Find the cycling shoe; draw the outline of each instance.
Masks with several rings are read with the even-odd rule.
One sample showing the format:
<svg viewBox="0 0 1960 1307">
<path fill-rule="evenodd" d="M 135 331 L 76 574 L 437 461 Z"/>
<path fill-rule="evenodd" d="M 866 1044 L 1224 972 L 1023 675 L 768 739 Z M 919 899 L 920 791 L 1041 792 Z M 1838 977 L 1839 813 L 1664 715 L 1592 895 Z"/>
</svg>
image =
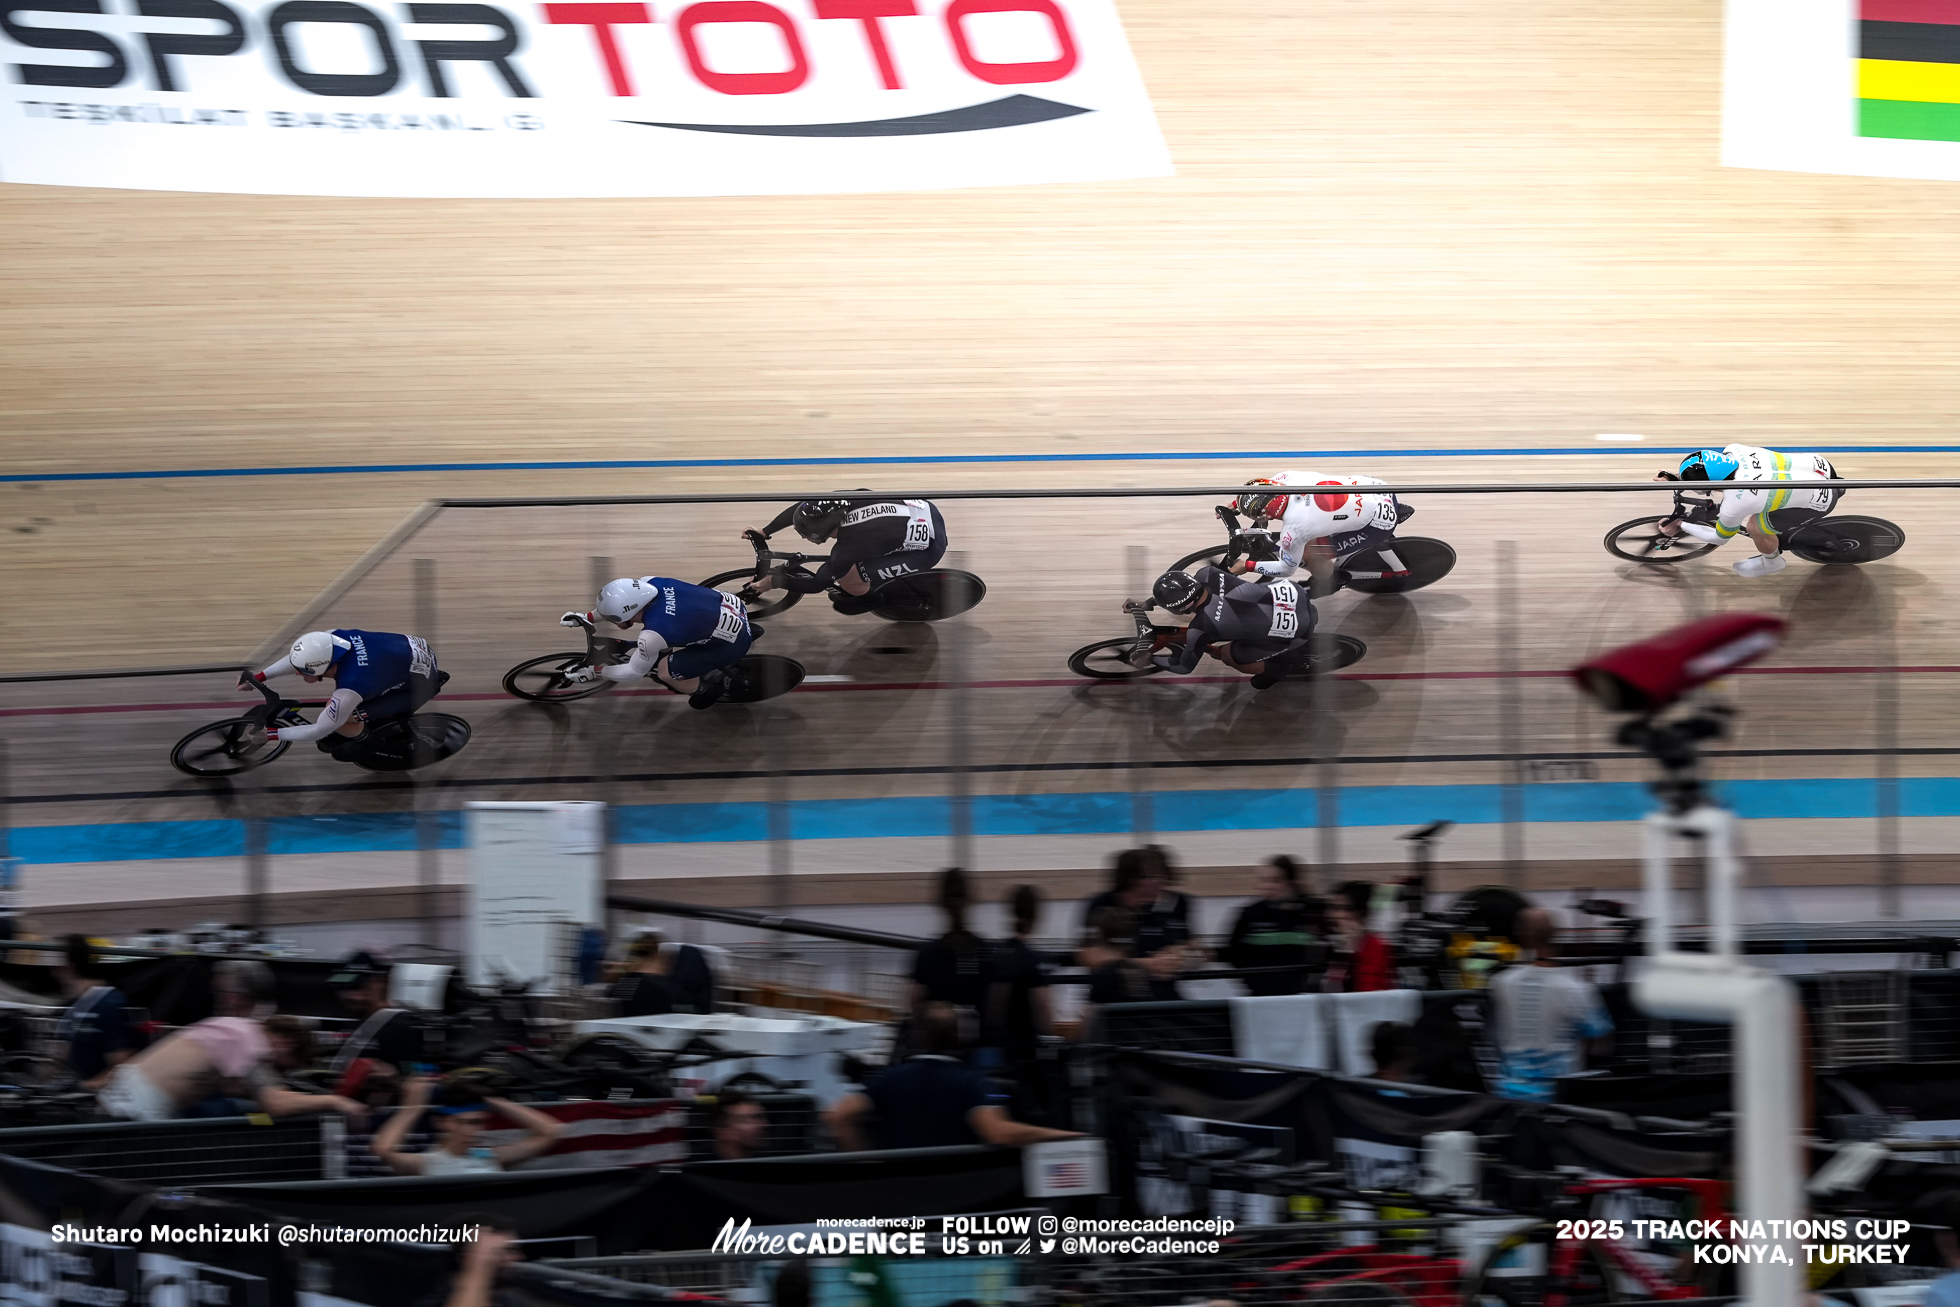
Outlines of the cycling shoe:
<svg viewBox="0 0 1960 1307">
<path fill-rule="evenodd" d="M 880 601 L 872 595 L 854 596 L 839 591 L 832 598 L 833 609 L 841 615 L 858 615 L 869 611 L 878 606 Z"/>
<path fill-rule="evenodd" d="M 691 709 L 703 710 L 722 700 L 728 689 L 726 677 L 720 670 L 713 670 L 703 675 L 696 690 L 689 695 L 688 702 Z"/>
</svg>

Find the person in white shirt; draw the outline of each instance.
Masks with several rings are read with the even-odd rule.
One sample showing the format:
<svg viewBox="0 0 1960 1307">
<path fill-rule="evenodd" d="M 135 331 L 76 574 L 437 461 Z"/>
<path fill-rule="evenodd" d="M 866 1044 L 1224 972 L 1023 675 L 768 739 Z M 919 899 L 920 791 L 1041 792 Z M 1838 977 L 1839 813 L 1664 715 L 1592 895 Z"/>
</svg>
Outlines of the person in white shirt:
<svg viewBox="0 0 1960 1307">
<path fill-rule="evenodd" d="M 1496 1092 L 1502 1097 L 1530 1101 L 1551 1101 L 1556 1078 L 1583 1070 L 1585 1051 L 1603 1052 L 1614 1027 L 1596 987 L 1570 969 L 1558 966 L 1553 942 L 1555 927 L 1551 914 L 1541 907 L 1520 910 L 1512 928 L 1512 941 L 1532 962 L 1503 970 L 1490 984 L 1494 1035 L 1502 1066 Z"/>
<path fill-rule="evenodd" d="M 370 1147 L 396 1174 L 425 1176 L 496 1172 L 548 1151 L 563 1130 L 560 1122 L 534 1109 L 496 1096 L 477 1097 L 460 1085 L 443 1092 L 443 1102 L 433 1107 L 436 1130 L 436 1144 L 424 1152 L 408 1152 L 402 1147 L 417 1122 L 429 1111 L 437 1082 L 432 1077 L 416 1076 L 406 1083 L 403 1104 L 375 1134 Z M 492 1148 L 480 1140 L 494 1112 L 528 1131 L 528 1137 Z"/>
</svg>

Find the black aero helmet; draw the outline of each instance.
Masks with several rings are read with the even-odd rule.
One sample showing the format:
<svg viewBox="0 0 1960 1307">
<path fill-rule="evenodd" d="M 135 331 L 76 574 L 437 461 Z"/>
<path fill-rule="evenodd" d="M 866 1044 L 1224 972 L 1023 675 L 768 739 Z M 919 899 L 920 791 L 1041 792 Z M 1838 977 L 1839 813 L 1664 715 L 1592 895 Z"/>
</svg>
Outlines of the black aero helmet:
<svg viewBox="0 0 1960 1307">
<path fill-rule="evenodd" d="M 1160 576 L 1154 584 L 1152 594 L 1155 604 L 1173 613 L 1180 614 L 1192 612 L 1198 607 L 1203 591 L 1197 579 L 1188 573 L 1180 571 L 1169 571 Z"/>
<path fill-rule="evenodd" d="M 820 543 L 828 539 L 836 530 L 851 506 L 848 500 L 836 499 L 801 501 L 794 512 L 793 525 L 798 534 L 810 542 Z"/>
</svg>

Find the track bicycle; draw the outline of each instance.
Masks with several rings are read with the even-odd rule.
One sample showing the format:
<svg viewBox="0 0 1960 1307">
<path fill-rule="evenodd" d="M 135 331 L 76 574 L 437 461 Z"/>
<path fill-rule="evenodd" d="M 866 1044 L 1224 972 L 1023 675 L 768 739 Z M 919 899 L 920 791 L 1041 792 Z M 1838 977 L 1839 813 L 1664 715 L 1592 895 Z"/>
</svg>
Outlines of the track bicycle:
<svg viewBox="0 0 1960 1307">
<path fill-rule="evenodd" d="M 956 616 L 978 605 L 986 595 L 986 584 L 978 575 L 955 569 L 940 568 L 892 579 L 874 587 L 871 593 L 878 603 L 867 611 L 890 622 L 934 622 Z M 708 588 L 732 592 L 744 601 L 752 621 L 781 613 L 801 602 L 805 594 L 788 588 L 783 580 L 783 571 L 809 563 L 823 563 L 827 557 L 770 550 L 765 540 L 754 539 L 755 559 L 753 567 L 719 573 L 699 583 Z"/>
<path fill-rule="evenodd" d="M 265 681 L 252 682 L 266 702 L 241 715 L 201 727 L 180 739 L 169 754 L 173 767 L 188 775 L 210 778 L 237 775 L 268 764 L 286 753 L 292 741 L 267 739 L 267 728 L 309 726 L 297 700 L 285 699 Z M 446 713 L 418 712 L 371 723 L 364 737 L 339 739 L 336 757 L 375 773 L 409 771 L 441 761 L 460 751 L 470 741 L 471 727 L 466 720 Z M 437 671 L 438 688 L 449 680 L 449 673 Z"/>
<path fill-rule="evenodd" d="M 1449 575 L 1458 560 L 1454 549 L 1444 541 L 1426 537 L 1398 535 L 1378 546 L 1370 546 L 1339 559 L 1332 588 L 1323 592 L 1317 582 L 1313 598 L 1345 589 L 1365 594 L 1403 593 L 1423 588 Z M 1270 527 L 1247 526 L 1235 507 L 1219 505 L 1213 510 L 1227 532 L 1227 543 L 1190 552 L 1172 564 L 1170 570 L 1193 570 L 1210 564 L 1229 570 L 1240 561 L 1275 561 L 1278 557 L 1278 531 Z M 1401 506 L 1402 521 L 1413 515 L 1413 507 Z"/>
<path fill-rule="evenodd" d="M 1136 625 L 1134 635 L 1101 640 L 1077 649 L 1068 659 L 1069 671 L 1094 680 L 1127 680 L 1158 674 L 1166 670 L 1147 659 L 1152 652 L 1182 643 L 1187 627 L 1153 624 L 1140 600 L 1125 604 Z M 1303 655 L 1291 655 L 1295 663 L 1286 680 L 1309 679 L 1318 674 L 1342 669 L 1359 661 L 1366 653 L 1366 644 L 1353 637 L 1338 634 L 1324 635 L 1311 635 L 1308 651 Z"/>
<path fill-rule="evenodd" d="M 1702 557 L 1720 546 L 1684 533 L 1672 536 L 1661 528 L 1684 521 L 1714 526 L 1719 510 L 1710 491 L 1677 487 L 1673 492 L 1673 510 L 1667 515 L 1634 519 L 1612 528 L 1604 537 L 1604 547 L 1615 557 L 1636 562 L 1674 563 Z M 1822 517 L 1778 535 L 1780 549 L 1805 560 L 1823 565 L 1868 563 L 1888 557 L 1904 546 L 1906 533 L 1896 524 L 1874 517 L 1845 515 Z"/>
<path fill-rule="evenodd" d="M 1726 1291 L 1727 1266 L 1695 1264 L 1687 1244 L 1663 1253 L 1635 1250 L 1624 1237 L 1624 1222 L 1591 1217 L 1612 1202 L 1672 1200 L 1683 1205 L 1675 1214 L 1727 1225 L 1726 1184 L 1720 1180 L 1664 1177 L 1575 1179 L 1569 1176 L 1523 1176 L 1550 1186 L 1539 1215 L 1546 1219 L 1491 1243 L 1464 1281 L 1463 1307 L 1592 1307 L 1597 1304 L 1704 1300 Z"/>
<path fill-rule="evenodd" d="M 586 632 L 587 644 L 585 651 L 556 653 L 530 659 L 511 668 L 502 679 L 502 688 L 513 696 L 534 702 L 560 703 L 589 698 L 619 683 L 596 676 L 579 677 L 583 670 L 628 662 L 637 647 L 637 641 L 600 636 L 595 623 L 582 615 L 566 614 L 566 624 L 574 622 Z M 744 704 L 764 701 L 792 691 L 805 677 L 805 667 L 794 659 L 774 655 L 751 653 L 725 668 L 726 689 L 720 703 Z M 752 637 L 764 634 L 759 626 L 751 626 Z M 658 680 L 650 672 L 647 679 Z"/>
</svg>

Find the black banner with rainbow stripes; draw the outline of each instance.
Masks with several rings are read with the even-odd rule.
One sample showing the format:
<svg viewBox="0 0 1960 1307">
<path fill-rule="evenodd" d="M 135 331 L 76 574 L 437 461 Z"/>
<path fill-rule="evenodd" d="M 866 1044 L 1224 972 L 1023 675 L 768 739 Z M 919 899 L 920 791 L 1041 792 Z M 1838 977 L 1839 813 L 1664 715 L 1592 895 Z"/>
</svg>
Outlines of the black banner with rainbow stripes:
<svg viewBox="0 0 1960 1307">
<path fill-rule="evenodd" d="M 1859 136 L 1960 142 L 1960 0 L 1860 0 L 1857 56 L 1858 132 Z"/>
</svg>

